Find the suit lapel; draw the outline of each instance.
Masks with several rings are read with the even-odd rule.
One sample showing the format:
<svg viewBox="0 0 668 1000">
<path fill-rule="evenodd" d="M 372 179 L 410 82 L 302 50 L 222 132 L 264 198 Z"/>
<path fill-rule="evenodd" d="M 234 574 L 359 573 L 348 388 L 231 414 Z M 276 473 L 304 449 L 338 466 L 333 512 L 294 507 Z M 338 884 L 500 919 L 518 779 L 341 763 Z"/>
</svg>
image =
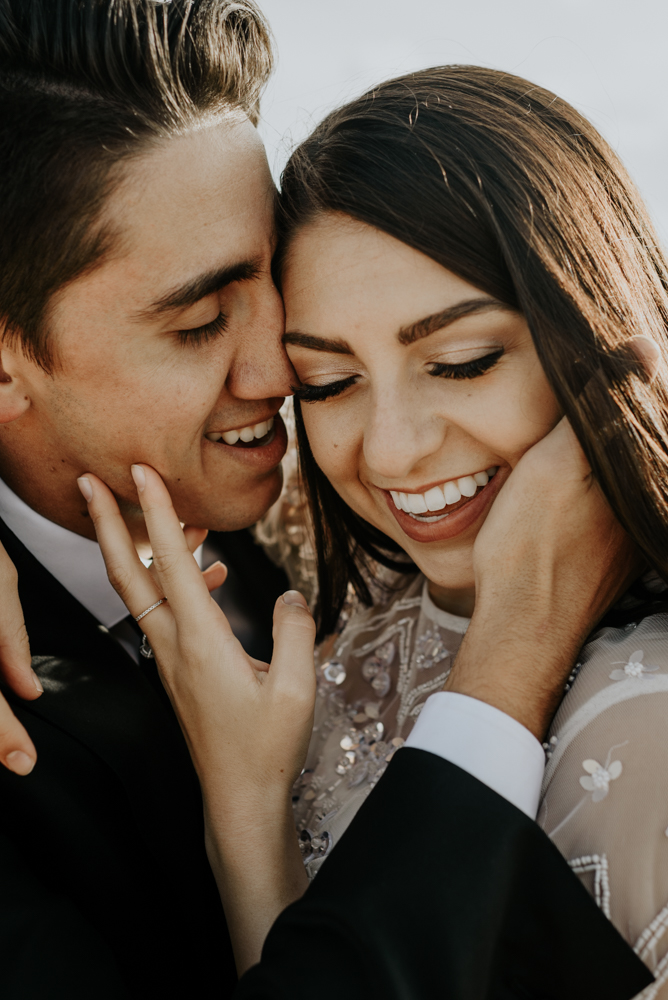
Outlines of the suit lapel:
<svg viewBox="0 0 668 1000">
<path fill-rule="evenodd" d="M 76 738 L 110 767 L 124 786 L 139 826 L 154 848 L 157 834 L 173 842 L 186 834 L 186 828 L 201 830 L 201 798 L 186 746 L 173 712 L 144 673 L 87 610 L 75 600 L 25 548 L 1 521 L 0 538 L 19 571 L 19 589 L 33 656 L 33 666 L 44 685 L 44 696 L 33 702 L 22 702 L 23 707 Z"/>
</svg>

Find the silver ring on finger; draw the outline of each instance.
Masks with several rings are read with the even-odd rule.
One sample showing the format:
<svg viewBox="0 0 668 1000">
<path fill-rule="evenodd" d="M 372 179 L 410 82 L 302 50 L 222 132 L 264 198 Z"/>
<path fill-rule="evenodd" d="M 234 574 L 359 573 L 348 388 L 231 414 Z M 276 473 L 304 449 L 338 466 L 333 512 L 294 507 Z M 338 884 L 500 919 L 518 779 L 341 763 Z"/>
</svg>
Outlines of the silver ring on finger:
<svg viewBox="0 0 668 1000">
<path fill-rule="evenodd" d="M 134 619 L 137 623 L 140 621 L 151 612 L 167 601 L 167 597 L 164 597 L 159 600 L 146 609 Z"/>
</svg>

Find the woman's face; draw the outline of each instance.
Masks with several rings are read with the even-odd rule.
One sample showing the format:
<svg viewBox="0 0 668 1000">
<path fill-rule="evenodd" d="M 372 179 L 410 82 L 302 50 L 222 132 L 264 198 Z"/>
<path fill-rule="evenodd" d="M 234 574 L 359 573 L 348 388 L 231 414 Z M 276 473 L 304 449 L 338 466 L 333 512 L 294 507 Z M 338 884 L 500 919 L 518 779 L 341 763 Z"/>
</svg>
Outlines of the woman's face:
<svg viewBox="0 0 668 1000">
<path fill-rule="evenodd" d="M 560 414 L 523 317 L 412 248 L 375 229 L 342 215 L 324 215 L 297 233 L 283 273 L 287 349 L 301 383 L 302 414 L 315 459 L 341 497 L 360 516 L 397 541 L 438 589 L 462 591 L 473 586 L 472 546 L 498 490 L 525 451 L 553 428 Z"/>
</svg>

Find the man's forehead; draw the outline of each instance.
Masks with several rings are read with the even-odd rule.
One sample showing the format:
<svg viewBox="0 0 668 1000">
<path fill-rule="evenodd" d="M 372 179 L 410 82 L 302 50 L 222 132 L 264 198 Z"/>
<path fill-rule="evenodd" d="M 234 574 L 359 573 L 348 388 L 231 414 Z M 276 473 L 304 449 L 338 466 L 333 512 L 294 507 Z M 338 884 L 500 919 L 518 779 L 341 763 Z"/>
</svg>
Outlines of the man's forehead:
<svg viewBox="0 0 668 1000">
<path fill-rule="evenodd" d="M 192 278 L 223 264 L 230 265 L 257 255 L 261 242 L 272 239 L 275 191 L 262 145 L 251 125 L 246 123 L 250 136 L 239 123 L 231 127 L 226 124 L 162 140 L 156 147 L 125 167 L 123 176 L 107 202 L 104 221 L 119 235 L 123 253 L 130 257 L 155 257 L 168 272 L 174 267 Z"/>
<path fill-rule="evenodd" d="M 103 268 L 110 283 L 125 285 L 125 305 L 131 316 L 145 318 L 191 305 L 234 281 L 248 280 L 269 267 L 275 236 L 274 214 L 276 193 L 261 146 L 256 143 L 240 142 L 239 159 L 227 156 L 219 163 L 217 152 L 222 137 L 209 133 L 187 137 L 158 161 L 154 175 L 149 169 L 154 163 L 149 157 L 110 202 L 107 223 L 118 235 L 115 248 Z"/>
</svg>

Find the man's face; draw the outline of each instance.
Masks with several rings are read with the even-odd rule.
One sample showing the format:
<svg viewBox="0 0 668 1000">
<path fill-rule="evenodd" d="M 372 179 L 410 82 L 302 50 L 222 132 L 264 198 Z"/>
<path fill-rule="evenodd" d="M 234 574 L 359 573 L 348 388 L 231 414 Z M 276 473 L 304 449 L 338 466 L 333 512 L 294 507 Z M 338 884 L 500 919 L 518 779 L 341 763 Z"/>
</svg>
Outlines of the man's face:
<svg viewBox="0 0 668 1000">
<path fill-rule="evenodd" d="M 148 463 L 164 477 L 182 521 L 218 530 L 232 530 L 253 523 L 277 497 L 281 481 L 280 462 L 285 450 L 285 432 L 279 417 L 258 444 L 240 441 L 233 446 L 215 438 L 223 433 L 260 424 L 275 416 L 290 385 L 291 371 L 281 345 L 284 309 L 269 272 L 273 245 L 273 186 L 262 146 L 251 124 L 246 120 L 215 125 L 167 140 L 124 168 L 124 180 L 110 196 L 105 215 L 120 237 L 110 257 L 98 269 L 72 283 L 55 298 L 50 326 L 58 364 L 49 376 L 18 353 L 12 353 L 5 368 L 20 382 L 31 404 L 21 417 L 3 426 L 1 466 L 9 483 L 36 509 L 78 532 L 93 536 L 74 483 L 77 475 L 90 470 L 106 481 L 121 501 L 130 524 L 137 514 L 136 493 L 129 471 L 132 462 Z"/>
</svg>

